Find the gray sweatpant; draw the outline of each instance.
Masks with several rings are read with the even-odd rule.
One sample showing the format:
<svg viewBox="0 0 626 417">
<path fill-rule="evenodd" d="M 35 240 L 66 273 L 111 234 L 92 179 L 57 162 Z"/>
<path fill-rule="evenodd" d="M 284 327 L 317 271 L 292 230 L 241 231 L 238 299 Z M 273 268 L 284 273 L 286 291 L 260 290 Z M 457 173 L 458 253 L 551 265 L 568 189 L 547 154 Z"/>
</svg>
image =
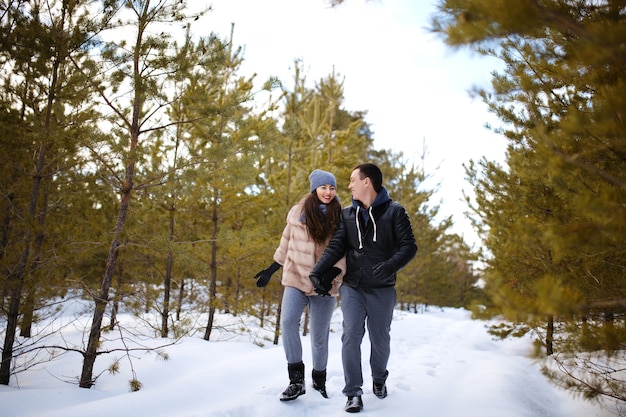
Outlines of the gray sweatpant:
<svg viewBox="0 0 626 417">
<path fill-rule="evenodd" d="M 396 292 L 395 287 L 372 289 L 353 288 L 343 284 L 340 288 L 341 304 L 343 316 L 342 356 L 345 384 L 343 392 L 346 396 L 362 395 L 363 378 L 361 356 L 361 345 L 365 332 L 366 324 L 370 341 L 370 365 L 373 382 L 384 383 L 388 375 L 387 366 L 390 353 L 390 331 L 393 312 L 396 302 Z"/>
<path fill-rule="evenodd" d="M 281 319 L 281 326 L 283 346 L 288 364 L 298 363 L 302 361 L 302 347 L 300 335 L 300 328 L 301 320 L 304 309 L 308 304 L 309 310 L 309 327 L 310 331 L 313 369 L 320 371 L 326 370 L 328 359 L 328 346 L 330 322 L 336 303 L 336 297 L 308 296 L 296 288 L 286 286 L 283 293 Z"/>
</svg>

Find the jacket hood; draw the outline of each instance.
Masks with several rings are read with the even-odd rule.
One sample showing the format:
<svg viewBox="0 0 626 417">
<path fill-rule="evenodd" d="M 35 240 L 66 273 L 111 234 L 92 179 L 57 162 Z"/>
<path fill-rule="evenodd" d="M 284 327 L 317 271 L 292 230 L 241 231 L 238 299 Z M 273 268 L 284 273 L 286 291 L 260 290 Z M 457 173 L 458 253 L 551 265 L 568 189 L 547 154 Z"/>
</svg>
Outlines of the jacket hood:
<svg viewBox="0 0 626 417">
<path fill-rule="evenodd" d="M 364 208 L 361 201 L 353 199 L 351 204 L 356 211 L 356 217 L 355 215 L 357 232 L 359 243 L 359 249 L 363 249 L 362 227 L 360 223 L 360 211 L 365 211 L 367 217 L 365 218 L 366 223 L 371 220 L 373 227 L 373 241 L 376 242 L 377 238 L 377 225 L 372 211 L 374 208 L 391 201 L 391 199 L 386 189 L 383 186 L 381 190 L 378 194 L 371 206 L 367 209 Z"/>
<path fill-rule="evenodd" d="M 370 208 L 378 206 L 392 200 L 390 196 L 389 196 L 388 192 L 385 187 L 382 187 L 381 191 L 380 191 L 372 204 Z M 360 207 L 360 210 L 365 210 L 362 202 L 358 200 L 352 199 L 352 207 L 356 209 Z"/>
</svg>

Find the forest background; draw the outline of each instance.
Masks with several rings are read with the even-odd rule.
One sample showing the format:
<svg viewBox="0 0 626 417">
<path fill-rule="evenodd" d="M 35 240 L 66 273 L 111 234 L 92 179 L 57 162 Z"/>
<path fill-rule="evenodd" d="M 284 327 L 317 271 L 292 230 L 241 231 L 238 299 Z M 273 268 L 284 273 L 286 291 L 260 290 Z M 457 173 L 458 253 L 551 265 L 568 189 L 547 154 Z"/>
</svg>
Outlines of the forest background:
<svg viewBox="0 0 626 417">
<path fill-rule="evenodd" d="M 292 80 L 267 79 L 260 90 L 252 77 L 239 75 L 243 50 L 230 42 L 233 34 L 197 36 L 193 25 L 207 10 L 190 9 L 184 1 L 2 1 L 0 46 L 1 199 L 0 278 L 4 331 L 0 383 L 9 384 L 11 376 L 39 361 L 50 351 L 79 351 L 84 363 L 77 384 L 84 389 L 96 384 L 95 358 L 108 354 L 105 338 L 123 338 L 132 351 L 134 336 L 117 327 L 116 312 L 129 310 L 145 320 L 146 330 L 167 344 L 200 331 L 204 340 L 210 340 L 216 309 L 233 315 L 248 314 L 279 332 L 281 286 L 276 282 L 259 291 L 251 277 L 270 262 L 288 209 L 307 192 L 307 175 L 320 166 L 345 179 L 357 163 L 370 160 L 382 167 L 391 196 L 406 207 L 416 231 L 420 254 L 398 276 L 399 307 L 416 312 L 424 305 L 472 307 L 478 316 L 499 314 L 510 321 L 492 332 L 502 337 L 536 333 L 537 355 L 546 361 L 546 373 L 553 381 L 593 399 L 604 397 L 625 401 L 623 378 L 625 238 L 626 232 L 624 109 L 625 42 L 624 2 L 522 1 L 501 8 L 498 1 L 440 1 L 431 28 L 452 46 L 468 45 L 503 62 L 506 70 L 493 74 L 492 89 L 476 91 L 504 124 L 499 130 L 510 142 L 504 167 L 492 161 L 470 161 L 465 169 L 478 197 L 471 207 L 474 222 L 485 243 L 480 253 L 473 253 L 458 235 L 449 232 L 451 218 L 434 223 L 439 208 L 429 200 L 434 191 L 422 186 L 429 173 L 392 150 L 374 148 L 365 110 L 344 109 L 342 79 L 333 73 L 311 83 L 296 60 Z M 60 300 L 78 296 L 92 300 L 91 324 L 81 345 L 46 346 L 47 327 L 33 332 L 33 323 L 55 316 Z M 337 190 L 345 205 L 350 200 L 345 180 Z M 472 268 L 478 258 L 486 265 L 482 272 Z M 205 324 L 193 320 L 199 313 L 209 317 Z"/>
</svg>

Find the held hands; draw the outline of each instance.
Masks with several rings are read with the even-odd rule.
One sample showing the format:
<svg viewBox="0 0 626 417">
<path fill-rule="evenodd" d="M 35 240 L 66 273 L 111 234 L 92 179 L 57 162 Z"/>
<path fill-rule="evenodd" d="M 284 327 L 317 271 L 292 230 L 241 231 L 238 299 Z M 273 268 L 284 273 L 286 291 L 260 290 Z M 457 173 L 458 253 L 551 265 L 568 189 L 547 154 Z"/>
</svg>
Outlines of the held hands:
<svg viewBox="0 0 626 417">
<path fill-rule="evenodd" d="M 332 267 L 320 276 L 319 274 L 311 273 L 309 277 L 313 285 L 315 291 L 318 295 L 325 296 L 330 296 L 329 292 L 332 288 L 332 282 L 342 271 L 337 267 Z"/>
<path fill-rule="evenodd" d="M 253 278 L 257 279 L 256 286 L 260 288 L 265 287 L 269 282 L 273 274 L 280 268 L 280 264 L 273 262 L 269 267 L 257 273 Z"/>
</svg>

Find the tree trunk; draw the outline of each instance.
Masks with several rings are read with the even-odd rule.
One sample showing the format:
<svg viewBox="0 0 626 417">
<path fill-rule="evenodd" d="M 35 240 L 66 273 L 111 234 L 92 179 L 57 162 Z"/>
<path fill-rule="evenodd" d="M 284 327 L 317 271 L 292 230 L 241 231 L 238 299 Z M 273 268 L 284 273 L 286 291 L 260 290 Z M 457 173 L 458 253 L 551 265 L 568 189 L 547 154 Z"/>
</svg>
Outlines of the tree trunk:
<svg viewBox="0 0 626 417">
<path fill-rule="evenodd" d="M 10 193 L 7 197 L 7 201 L 3 215 L 2 227 L 2 231 L 0 239 L 0 261 L 4 258 L 9 240 L 9 228 L 11 220 L 11 214 L 14 197 L 14 193 Z M 5 301 L 8 297 L 8 285 L 3 285 L 0 292 L 0 311 L 5 311 Z"/>
<path fill-rule="evenodd" d="M 269 303 L 266 298 L 267 292 L 264 288 L 262 291 L 262 297 L 261 304 L 259 312 L 260 314 L 259 321 L 259 325 L 262 329 L 263 328 L 265 324 L 265 317 L 269 308 Z"/>
<path fill-rule="evenodd" d="M 174 238 L 175 218 L 175 208 L 173 204 L 169 208 L 169 226 L 168 251 L 167 260 L 164 283 L 164 296 L 162 312 L 161 338 L 167 338 L 169 331 L 168 325 L 170 304 L 171 282 L 173 263 L 173 251 L 172 246 Z"/>
<path fill-rule="evenodd" d="M 30 251 L 33 240 L 33 231 L 28 221 L 24 238 L 24 247 L 18 264 L 14 272 L 10 274 L 7 280 L 7 284 L 9 288 L 10 300 L 5 337 L 2 353 L 2 360 L 0 366 L 0 384 L 8 385 L 10 378 L 10 367 L 13 355 L 13 345 L 15 338 L 20 309 L 20 304 L 25 276 L 27 270 L 30 257 Z M 46 152 L 46 143 L 47 139 L 44 135 L 39 148 L 39 153 L 34 175 L 28 211 L 28 219 L 34 220 L 36 216 L 37 203 L 40 195 L 40 190 L 43 177 L 42 173 L 44 165 Z M 53 92 L 56 85 L 58 66 L 59 68 L 58 60 L 55 60 L 50 93 L 48 99 L 45 125 L 47 130 L 50 123 L 51 111 L 54 98 Z"/>
<path fill-rule="evenodd" d="M 49 191 L 45 190 L 42 194 L 42 202 L 41 207 L 37 216 L 37 221 L 38 229 L 34 240 L 32 260 L 30 264 L 29 273 L 25 278 L 32 282 L 27 283 L 28 290 L 24 305 L 21 324 L 20 336 L 25 337 L 31 337 L 32 327 L 36 301 L 36 295 L 38 291 L 40 278 L 38 271 L 40 269 L 41 257 L 45 235 L 44 231 Z"/>
<path fill-rule="evenodd" d="M 204 340 L 209 340 L 213 325 L 215 313 L 216 295 L 217 269 L 217 241 L 218 219 L 218 199 L 217 192 L 214 191 L 212 220 L 213 224 L 212 237 L 212 244 L 210 268 L 209 304 L 209 316 L 207 325 L 204 336 Z"/>
<path fill-rule="evenodd" d="M 20 336 L 26 338 L 30 338 L 32 334 L 32 323 L 34 318 L 35 302 L 37 289 L 36 286 L 29 286 L 29 288 L 26 292 L 26 296 L 24 298 L 22 318 L 20 328 Z"/>
<path fill-rule="evenodd" d="M 13 356 L 13 346 L 15 339 L 16 332 L 19 314 L 20 297 L 21 297 L 25 267 L 28 257 L 28 245 L 26 245 L 19 263 L 14 273 L 10 274 L 7 281 L 8 289 L 9 287 L 10 303 L 7 318 L 6 333 L 2 353 L 2 361 L 0 365 L 0 384 L 9 385 L 10 377 L 11 364 Z"/>
<path fill-rule="evenodd" d="M 282 310 L 282 300 L 284 292 L 284 286 L 281 285 L 278 303 L 277 310 L 276 327 L 275 327 L 273 344 L 278 345 L 280 334 L 280 329 L 281 329 L 280 325 Z"/>
<path fill-rule="evenodd" d="M 546 336 L 546 353 L 549 357 L 550 356 L 554 353 L 553 351 L 554 323 L 554 316 L 550 315 L 548 318 Z"/>
<path fill-rule="evenodd" d="M 125 223 L 128 211 L 132 186 L 132 180 L 134 169 L 134 162 L 128 165 L 126 177 L 127 179 L 127 186 L 123 189 L 121 202 L 114 231 L 114 237 L 111 243 L 99 294 L 94 300 L 95 306 L 86 350 L 83 354 L 84 359 L 79 383 L 79 387 L 84 388 L 91 388 L 95 382 L 93 379 L 93 370 L 97 354 L 97 350 L 100 340 L 103 319 L 106 307 L 109 300 L 109 292 L 114 274 L 119 253 L 120 243 L 120 235 Z M 136 137 L 134 141 L 136 144 Z"/>
<path fill-rule="evenodd" d="M 120 260 L 116 281 L 116 285 L 113 304 L 111 310 L 111 317 L 109 326 L 109 330 L 113 330 L 117 324 L 117 315 L 119 311 L 119 305 L 123 295 L 122 293 L 123 279 L 124 262 Z"/>
<path fill-rule="evenodd" d="M 120 237 L 125 224 L 130 204 L 131 193 L 132 194 L 135 165 L 134 159 L 131 159 L 126 168 L 125 182 L 124 182 L 121 193 L 121 200 L 113 235 L 113 239 L 111 243 L 103 276 L 99 295 L 94 298 L 95 306 L 86 350 L 83 354 L 84 358 L 79 384 L 80 388 L 91 388 L 95 382 L 93 379 L 93 370 L 97 354 L 97 350 L 100 340 L 102 323 L 106 307 L 109 300 L 109 292 L 114 274 L 119 253 L 120 243 Z M 138 121 L 135 117 L 133 121 L 130 149 L 130 154 L 133 155 L 136 149 L 138 141 Z M 139 110 L 135 105 L 134 113 L 138 118 Z"/>
<path fill-rule="evenodd" d="M 12 209 L 13 201 L 15 197 L 12 192 L 7 195 L 7 203 L 3 215 L 2 227 L 2 231 L 0 239 L 0 261 L 4 258 L 5 253 L 9 240 L 9 227 L 11 219 L 11 213 Z"/>
<path fill-rule="evenodd" d="M 184 300 L 185 280 L 184 277 L 181 277 L 180 286 L 178 294 L 178 304 L 176 310 L 176 320 L 179 321 L 182 309 L 182 305 Z"/>
<path fill-rule="evenodd" d="M 241 263 L 239 263 L 236 272 L 236 277 L 234 286 L 233 297 L 233 313 L 236 317 L 240 312 L 240 303 L 241 281 L 242 277 L 241 276 L 241 266 L 240 268 Z M 243 253 L 243 244 L 240 244 L 241 253 Z"/>
<path fill-rule="evenodd" d="M 55 58 L 52 65 L 50 85 L 46 105 L 43 136 L 39 145 L 39 151 L 33 179 L 33 184 L 29 203 L 26 230 L 24 238 L 24 248 L 18 264 L 14 272 L 7 279 L 9 288 L 10 304 L 7 319 L 7 325 L 0 366 L 0 384 L 8 385 L 10 377 L 10 366 L 13 354 L 13 345 L 15 338 L 20 307 L 20 301 L 24 284 L 25 275 L 28 267 L 31 246 L 34 238 L 29 220 L 35 222 L 37 207 L 41 187 L 48 140 L 52 110 L 55 99 L 55 92 L 57 88 L 60 62 L 67 57 L 59 53 Z"/>
</svg>

